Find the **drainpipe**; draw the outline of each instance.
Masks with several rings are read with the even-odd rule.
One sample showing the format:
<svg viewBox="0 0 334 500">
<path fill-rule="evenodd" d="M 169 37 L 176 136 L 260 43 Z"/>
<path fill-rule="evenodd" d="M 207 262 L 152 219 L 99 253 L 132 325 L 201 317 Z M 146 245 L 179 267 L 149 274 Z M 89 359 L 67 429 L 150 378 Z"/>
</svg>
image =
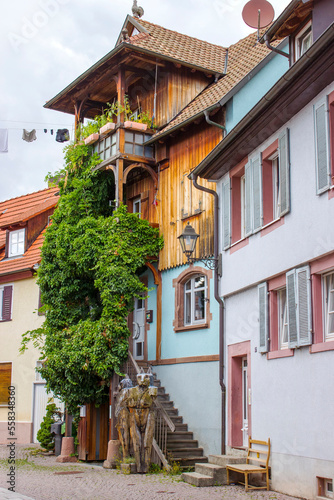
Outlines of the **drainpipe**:
<svg viewBox="0 0 334 500">
<path fill-rule="evenodd" d="M 209 116 L 209 112 L 210 111 L 207 110 L 203 111 L 206 121 L 209 125 L 215 126 L 221 129 L 226 133 L 226 127 L 218 123 L 211 121 L 210 117 Z"/>
<path fill-rule="evenodd" d="M 224 352 L 225 354 L 224 345 L 224 304 L 219 294 L 219 276 L 218 278 L 219 269 L 214 270 L 214 295 L 219 307 L 219 361 L 220 359 L 219 368 L 219 380 L 222 392 L 222 440 L 221 445 L 222 455 L 225 455 L 225 440 L 226 434 L 225 430 L 226 416 L 226 387 L 224 381 Z M 219 240 L 218 235 L 219 223 L 218 225 L 219 217 L 219 198 L 216 192 L 197 183 L 197 174 L 192 177 L 193 185 L 198 189 L 214 196 L 214 257 L 218 262 L 219 254 Z"/>
<path fill-rule="evenodd" d="M 267 33 L 264 37 L 264 40 L 267 47 L 268 48 L 274 52 L 275 52 L 288 58 L 289 60 L 290 58 L 290 54 L 280 50 L 270 44 L 270 38 Z"/>
</svg>

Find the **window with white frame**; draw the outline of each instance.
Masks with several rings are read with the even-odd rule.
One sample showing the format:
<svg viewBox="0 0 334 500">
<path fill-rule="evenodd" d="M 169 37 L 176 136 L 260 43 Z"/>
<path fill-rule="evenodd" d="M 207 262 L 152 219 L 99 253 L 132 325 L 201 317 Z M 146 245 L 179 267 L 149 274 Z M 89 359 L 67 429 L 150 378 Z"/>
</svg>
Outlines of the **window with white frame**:
<svg viewBox="0 0 334 500">
<path fill-rule="evenodd" d="M 305 52 L 309 49 L 313 42 L 312 25 L 311 21 L 296 35 L 295 40 L 295 60 L 299 59 Z"/>
<path fill-rule="evenodd" d="M 133 213 L 141 214 L 141 198 L 137 198 L 133 200 Z"/>
<path fill-rule="evenodd" d="M 288 325 L 286 292 L 286 287 L 285 287 L 278 290 L 277 293 L 278 320 L 278 331 L 279 345 L 280 349 L 288 349 Z"/>
<path fill-rule="evenodd" d="M 184 321 L 185 325 L 193 325 L 205 322 L 205 306 L 207 289 L 206 278 L 204 275 L 197 275 L 188 280 L 184 285 L 184 312 L 185 316 Z"/>
<path fill-rule="evenodd" d="M 23 255 L 25 250 L 25 229 L 19 229 L 21 230 L 11 231 L 9 234 L 9 247 L 8 256 L 11 257 L 16 256 Z"/>
<path fill-rule="evenodd" d="M 310 268 L 308 266 L 294 269 L 286 273 L 286 287 L 275 290 L 268 291 L 268 282 L 261 283 L 258 287 L 259 307 L 259 352 L 265 352 L 305 346 L 312 344 L 312 321 Z M 271 318 L 276 318 L 274 324 Z"/>
<path fill-rule="evenodd" d="M 329 96 L 325 96 L 314 105 L 314 118 L 315 140 L 315 154 L 316 176 L 316 189 L 318 195 L 330 189 L 333 183 L 334 175 L 334 153 L 331 149 L 331 144 L 333 144 L 333 137 L 330 137 L 330 130 L 333 130 L 334 118 L 334 91 Z"/>
<path fill-rule="evenodd" d="M 323 304 L 324 318 L 325 336 L 325 340 L 334 340 L 334 272 L 331 272 L 323 277 Z"/>
<path fill-rule="evenodd" d="M 290 165 L 289 142 L 289 129 L 284 129 L 276 141 L 261 153 L 255 154 L 242 163 L 233 168 L 223 182 L 222 191 L 223 223 L 223 243 L 224 249 L 260 230 L 268 224 L 282 217 L 290 211 Z"/>
</svg>

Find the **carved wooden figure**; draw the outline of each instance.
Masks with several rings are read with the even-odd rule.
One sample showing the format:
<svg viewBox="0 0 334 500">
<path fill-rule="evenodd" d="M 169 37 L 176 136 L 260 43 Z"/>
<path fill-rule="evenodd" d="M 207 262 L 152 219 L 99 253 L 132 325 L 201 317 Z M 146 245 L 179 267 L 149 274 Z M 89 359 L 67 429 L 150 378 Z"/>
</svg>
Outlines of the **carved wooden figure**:
<svg viewBox="0 0 334 500">
<path fill-rule="evenodd" d="M 117 419 L 117 423 L 116 426 L 122 447 L 123 460 L 130 456 L 130 418 L 129 410 L 127 404 L 128 397 L 129 391 L 133 386 L 131 379 L 127 375 L 120 383 L 118 388 L 119 392 L 116 404 L 115 415 Z"/>
</svg>

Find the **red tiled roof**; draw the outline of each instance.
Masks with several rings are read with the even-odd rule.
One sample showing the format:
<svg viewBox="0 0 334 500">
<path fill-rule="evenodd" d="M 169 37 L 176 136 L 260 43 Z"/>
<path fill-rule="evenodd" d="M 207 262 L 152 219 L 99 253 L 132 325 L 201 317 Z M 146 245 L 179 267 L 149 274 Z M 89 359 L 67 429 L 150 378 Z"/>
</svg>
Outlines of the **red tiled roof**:
<svg viewBox="0 0 334 500">
<path fill-rule="evenodd" d="M 11 225 L 17 224 L 21 222 L 24 222 L 37 215 L 56 205 L 59 198 L 57 195 L 59 188 L 51 188 L 8 200 L 0 203 L 0 229 L 3 229 Z M 0 231 L 0 248 L 1 246 L 1 242 L 3 238 L 3 231 Z"/>
<path fill-rule="evenodd" d="M 43 242 L 44 230 L 36 239 L 23 256 L 12 258 L 5 258 L 5 254 L 4 249 L 6 241 L 6 233 L 5 229 L 10 226 L 26 221 L 42 213 L 55 206 L 59 199 L 58 193 L 60 188 L 49 188 L 40 191 L 8 200 L 0 203 L 0 275 L 7 274 L 30 269 L 41 260 L 40 253 L 40 249 Z"/>
<path fill-rule="evenodd" d="M 129 38 L 128 43 L 174 59 L 184 63 L 202 68 L 214 73 L 222 74 L 224 71 L 226 52 L 226 48 L 186 35 L 165 28 L 141 19 L 136 19 L 136 22 L 140 24 L 146 31 L 135 35 Z"/>
<path fill-rule="evenodd" d="M 45 229 L 38 237 L 35 241 L 25 253 L 24 255 L 19 257 L 6 259 L 0 261 L 0 275 L 13 273 L 18 271 L 22 271 L 32 269 L 35 264 L 40 263 L 41 260 L 40 251 L 44 239 Z"/>
<path fill-rule="evenodd" d="M 154 135 L 155 138 L 180 125 L 184 122 L 193 118 L 207 109 L 216 104 L 259 64 L 271 51 L 263 44 L 257 43 L 257 33 L 253 33 L 228 48 L 228 62 L 226 75 L 219 79 L 217 83 L 213 83 L 205 89 L 197 96 L 174 118 L 170 121 L 168 125 Z"/>
</svg>

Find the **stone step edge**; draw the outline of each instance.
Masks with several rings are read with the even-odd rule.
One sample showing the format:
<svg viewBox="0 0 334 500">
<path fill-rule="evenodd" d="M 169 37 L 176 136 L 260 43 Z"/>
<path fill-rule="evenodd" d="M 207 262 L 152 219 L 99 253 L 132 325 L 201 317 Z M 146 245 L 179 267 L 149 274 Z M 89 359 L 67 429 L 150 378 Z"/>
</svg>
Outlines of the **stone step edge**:
<svg viewBox="0 0 334 500">
<path fill-rule="evenodd" d="M 181 474 L 181 479 L 189 484 L 196 485 L 194 486 L 200 487 L 204 487 L 213 486 L 214 484 L 214 479 L 210 476 L 209 476 L 195 472 L 186 472 Z"/>
</svg>

